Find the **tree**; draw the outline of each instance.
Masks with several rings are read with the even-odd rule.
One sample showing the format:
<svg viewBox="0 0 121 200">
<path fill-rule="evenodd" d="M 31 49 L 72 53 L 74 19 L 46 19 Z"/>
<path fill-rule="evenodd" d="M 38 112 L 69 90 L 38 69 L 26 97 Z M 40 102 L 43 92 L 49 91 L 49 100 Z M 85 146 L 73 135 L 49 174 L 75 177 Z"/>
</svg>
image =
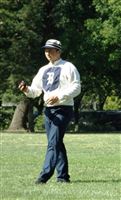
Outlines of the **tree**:
<svg viewBox="0 0 121 200">
<path fill-rule="evenodd" d="M 85 25 L 87 29 L 87 37 L 89 41 L 91 41 L 90 45 L 92 54 L 91 56 L 95 59 L 93 60 L 90 58 L 91 63 L 92 61 L 92 66 L 94 70 L 93 77 L 94 89 L 97 94 L 98 94 L 99 98 L 100 109 L 103 109 L 104 103 L 107 97 L 111 95 L 114 91 L 118 91 L 118 97 L 121 93 L 120 92 L 120 85 L 119 81 L 121 74 L 121 70 L 120 66 L 121 60 L 121 52 L 120 45 L 121 41 L 120 36 L 121 16 L 120 15 L 121 3 L 118 2 L 114 0 L 112 1 L 106 1 L 108 2 L 103 1 L 93 0 L 93 4 L 95 7 L 97 14 L 96 18 L 94 19 L 88 19 L 86 20 Z"/>
<path fill-rule="evenodd" d="M 20 102 L 17 106 L 14 113 L 11 123 L 9 127 L 9 130 L 12 131 L 23 131 L 21 130 L 26 131 L 28 129 L 27 124 L 27 118 L 29 107 L 30 107 L 29 104 L 30 103 L 28 99 L 24 99 L 26 100 L 20 101 Z M 31 109 L 30 113 L 32 111 L 32 107 Z M 33 125 L 33 120 L 32 123 Z"/>
<path fill-rule="evenodd" d="M 11 0 L 1 0 L 0 5 L 0 16 L 1 14 L 0 31 L 1 36 L 0 41 L 1 46 L 0 53 L 0 99 L 7 101 L 14 101 L 18 102 L 24 97 L 19 91 L 17 87 L 20 80 L 25 79 L 29 85 L 39 67 L 45 63 L 44 57 L 40 49 L 48 38 L 56 38 L 62 41 L 63 47 L 63 56 L 64 58 L 73 62 L 80 72 L 82 84 L 82 95 L 79 97 L 80 103 L 77 105 L 82 106 L 83 99 L 87 96 L 91 99 L 91 98 L 96 100 L 98 105 L 98 109 L 103 109 L 107 96 L 112 95 L 112 91 L 115 91 L 116 95 L 120 97 L 121 95 L 120 89 L 121 85 L 120 81 L 121 71 L 120 65 L 121 61 L 121 47 L 120 49 L 121 39 L 120 35 L 121 19 L 120 13 L 121 7 L 121 3 L 115 0 L 104 1 L 94 0 L 74 0 L 76 1 L 68 0 L 61 1 L 59 0 L 48 1 L 50 0 L 41 1 L 43 0 L 19 0 L 15 1 Z"/>
<path fill-rule="evenodd" d="M 29 83 L 32 78 L 34 73 L 37 68 L 36 66 L 41 62 L 39 61 L 40 47 L 42 42 L 51 37 L 55 37 L 59 39 L 63 38 L 64 36 L 60 37 L 63 31 L 67 25 L 65 22 L 68 21 L 68 14 L 63 21 L 63 15 L 60 15 L 60 11 L 65 13 L 64 9 L 66 5 L 67 13 L 68 11 L 72 21 L 74 15 L 76 18 L 76 16 L 73 12 L 73 16 L 71 18 L 71 13 L 69 9 L 73 7 L 75 3 L 71 2 L 69 4 L 69 8 L 68 7 L 68 1 L 64 3 L 56 1 L 40 1 L 36 0 L 31 2 L 26 0 L 20 1 L 14 1 L 16 2 L 6 0 L 1 2 L 2 7 L 1 11 L 2 17 L 2 35 L 1 39 L 3 44 L 2 53 L 4 59 L 4 53 L 7 52 L 5 59 L 3 60 L 2 69 L 5 64 L 8 71 L 6 76 L 6 80 L 5 91 L 2 100 L 7 101 L 17 101 L 17 102 L 21 99 L 20 94 L 17 87 L 19 80 L 24 79 Z M 81 10 L 81 5 L 78 1 L 75 7 L 77 11 Z M 65 48 L 67 50 L 68 41 L 70 40 L 64 40 Z M 68 31 L 67 38 L 70 33 L 69 32 L 71 30 L 71 34 L 73 33 L 74 27 Z M 15 117 L 18 112 L 19 108 L 17 108 L 15 112 Z M 26 104 L 24 104 L 24 110 L 26 114 L 26 109 Z M 14 126 L 13 119 L 10 127 Z M 43 57 L 41 63 L 43 63 L 44 61 Z M 21 117 L 21 121 L 23 121 L 23 117 Z M 80 4 L 78 8 L 78 3 Z M 6 42 L 8 44 L 5 46 Z M 23 126 L 22 124 L 19 126 Z M 69 29 L 69 22 L 68 27 Z M 1 92 L 2 95 L 2 89 Z"/>
<path fill-rule="evenodd" d="M 19 103 L 16 108 L 10 125 L 8 129 L 10 131 L 23 131 L 34 132 L 34 124 L 35 119 L 38 115 L 42 115 L 43 107 L 43 97 L 41 94 L 41 97 L 34 99 L 29 98 L 25 98 L 19 102 Z M 35 115 L 34 112 L 34 110 L 35 106 L 38 114 Z"/>
<path fill-rule="evenodd" d="M 20 100 L 20 93 L 19 93 L 17 88 L 18 84 L 21 79 L 25 79 L 29 83 L 32 78 L 36 72 L 39 64 L 40 62 L 40 47 L 41 39 L 42 41 L 41 35 L 37 34 L 39 31 L 42 23 L 41 20 L 41 10 L 43 9 L 40 3 L 39 2 L 36 6 L 36 13 L 40 12 L 39 21 L 32 21 L 33 15 L 30 16 L 31 9 L 33 1 L 30 4 L 30 1 L 25 0 L 21 1 L 17 1 L 8 0 L 0 2 L 2 9 L 0 9 L 0 13 L 2 18 L 1 23 L 1 49 L 1 64 L 0 77 L 4 76 L 5 78 L 4 83 L 0 86 L 1 94 L 4 93 L 3 97 L 2 97 L 5 101 L 9 101 L 11 96 L 11 94 L 13 94 L 11 100 L 14 101 L 12 100 L 18 101 L 19 98 Z M 34 30 L 36 26 L 37 22 L 38 24 L 38 32 Z M 36 20 L 36 15 L 35 18 Z"/>
</svg>

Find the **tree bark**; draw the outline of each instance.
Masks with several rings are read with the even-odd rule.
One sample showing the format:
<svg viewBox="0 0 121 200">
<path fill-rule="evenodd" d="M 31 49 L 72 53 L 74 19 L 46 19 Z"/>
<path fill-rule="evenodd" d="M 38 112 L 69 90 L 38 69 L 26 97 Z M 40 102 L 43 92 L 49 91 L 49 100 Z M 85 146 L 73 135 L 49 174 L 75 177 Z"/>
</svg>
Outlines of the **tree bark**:
<svg viewBox="0 0 121 200">
<path fill-rule="evenodd" d="M 79 126 L 80 112 L 81 103 L 83 96 L 85 92 L 84 90 L 83 92 L 79 93 L 81 94 L 77 96 L 74 100 L 74 127 L 75 125 L 74 131 L 77 132 L 79 131 Z"/>
<path fill-rule="evenodd" d="M 24 131 L 30 132 L 34 132 L 34 120 L 37 116 L 42 114 L 43 106 L 43 96 L 40 97 L 35 99 L 33 99 L 27 98 L 21 101 L 20 102 L 17 106 L 14 113 L 11 123 L 8 129 L 8 131 L 12 131 L 14 132 L 18 131 L 22 132 L 20 131 L 26 132 Z M 38 111 L 38 115 L 36 116 L 34 116 L 34 107 L 36 107 Z"/>
<path fill-rule="evenodd" d="M 8 130 L 13 131 L 19 131 L 17 130 L 22 131 L 26 131 L 27 129 L 26 123 L 27 119 L 25 118 L 27 118 L 28 106 L 29 102 L 28 99 L 24 99 L 26 100 L 20 101 L 20 102 L 17 106 L 14 113 L 11 123 Z"/>
</svg>

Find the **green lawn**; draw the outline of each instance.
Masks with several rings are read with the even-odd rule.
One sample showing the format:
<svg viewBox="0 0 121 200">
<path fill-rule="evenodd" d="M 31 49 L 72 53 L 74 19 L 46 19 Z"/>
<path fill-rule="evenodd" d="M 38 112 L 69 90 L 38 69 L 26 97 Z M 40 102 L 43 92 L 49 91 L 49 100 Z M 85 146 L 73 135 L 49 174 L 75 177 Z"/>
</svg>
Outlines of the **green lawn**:
<svg viewBox="0 0 121 200">
<path fill-rule="evenodd" d="M 0 193 L 1 197 L 0 200 L 78 200 L 121 200 L 121 195 L 120 191 L 121 185 L 121 136 L 120 134 L 65 134 L 65 142 L 68 154 L 69 160 L 69 166 L 71 178 L 71 184 L 60 183 L 56 183 L 56 174 L 49 180 L 47 184 L 43 185 L 35 185 L 35 180 L 38 174 L 42 167 L 44 156 L 46 149 L 46 138 L 45 134 L 15 134 L 1 133 L 0 139 L 1 149 L 1 157 L 0 161 L 1 169 L 1 175 L 0 179 L 1 183 Z"/>
</svg>

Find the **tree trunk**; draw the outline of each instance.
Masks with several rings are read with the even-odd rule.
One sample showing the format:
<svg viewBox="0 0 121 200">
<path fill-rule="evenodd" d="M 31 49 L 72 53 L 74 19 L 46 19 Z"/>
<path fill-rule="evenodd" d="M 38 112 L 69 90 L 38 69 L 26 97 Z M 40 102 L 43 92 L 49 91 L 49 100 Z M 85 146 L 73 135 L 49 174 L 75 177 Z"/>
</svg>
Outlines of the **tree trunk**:
<svg viewBox="0 0 121 200">
<path fill-rule="evenodd" d="M 17 106 L 14 113 L 11 123 L 8 130 L 11 131 L 25 131 L 27 130 L 27 126 L 26 124 L 27 120 L 27 116 L 28 110 L 29 101 L 30 100 L 26 99 L 22 101 L 20 101 L 20 102 Z"/>
<path fill-rule="evenodd" d="M 80 96 L 79 94 L 74 100 L 74 124 L 75 126 L 74 131 L 77 132 L 79 131 L 79 126 L 80 112 L 81 103 L 83 96 L 85 92 L 84 90 L 81 94 L 80 92 Z"/>
<path fill-rule="evenodd" d="M 103 110 L 104 105 L 107 97 L 106 95 L 99 95 L 99 110 Z"/>
<path fill-rule="evenodd" d="M 41 96 L 35 99 L 33 99 L 27 98 L 22 101 L 20 101 L 20 102 L 17 106 L 14 113 L 11 123 L 8 129 L 8 131 L 16 131 L 14 132 L 18 131 L 22 132 L 20 131 L 34 132 L 34 121 L 37 116 L 42 114 L 43 108 L 43 95 L 41 95 Z M 37 111 L 38 111 L 36 115 L 34 112 L 34 107 L 36 107 Z"/>
</svg>

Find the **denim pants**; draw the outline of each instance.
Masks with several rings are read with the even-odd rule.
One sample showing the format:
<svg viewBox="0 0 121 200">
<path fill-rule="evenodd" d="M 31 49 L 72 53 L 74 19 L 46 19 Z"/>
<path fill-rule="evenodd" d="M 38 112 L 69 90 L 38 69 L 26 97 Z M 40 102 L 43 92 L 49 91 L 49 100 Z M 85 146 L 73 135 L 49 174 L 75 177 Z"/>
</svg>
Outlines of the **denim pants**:
<svg viewBox="0 0 121 200">
<path fill-rule="evenodd" d="M 72 106 L 56 106 L 54 107 L 46 107 L 44 112 L 45 116 L 45 127 L 47 135 L 48 143 L 47 150 L 44 163 L 43 169 L 39 176 L 40 179 L 46 182 L 53 174 L 55 169 L 56 169 L 57 173 L 57 179 L 66 179 L 68 180 L 70 176 L 69 177 L 68 170 L 68 162 L 67 155 L 64 143 L 63 142 L 64 135 L 67 127 L 71 119 L 73 114 L 73 110 Z"/>
</svg>

